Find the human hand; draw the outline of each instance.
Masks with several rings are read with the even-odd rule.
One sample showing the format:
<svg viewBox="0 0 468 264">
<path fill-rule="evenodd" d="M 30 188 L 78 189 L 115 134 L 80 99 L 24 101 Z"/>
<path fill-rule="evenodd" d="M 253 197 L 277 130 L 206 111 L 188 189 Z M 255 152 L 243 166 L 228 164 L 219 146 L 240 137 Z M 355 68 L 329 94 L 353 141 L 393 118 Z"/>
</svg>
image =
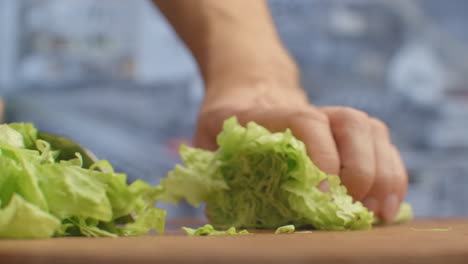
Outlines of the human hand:
<svg viewBox="0 0 468 264">
<path fill-rule="evenodd" d="M 216 136 L 221 130 L 223 121 L 232 116 L 236 116 L 242 125 L 252 120 L 274 132 L 290 128 L 293 134 L 305 143 L 308 154 L 314 163 L 321 169 L 330 174 L 339 175 L 343 183 L 347 188 L 350 195 L 356 200 L 363 201 L 364 205 L 387 223 L 393 220 L 406 193 L 407 187 L 407 173 L 398 151 L 391 142 L 387 126 L 381 121 L 368 115 L 363 112 L 352 108 L 335 106 L 325 107 L 317 107 L 310 104 L 301 89 L 281 89 L 273 83 L 261 83 L 253 83 L 254 88 L 246 89 L 247 86 L 226 89 L 210 90 L 209 88 L 199 115 L 195 140 L 195 146 L 212 150 L 216 149 Z"/>
</svg>

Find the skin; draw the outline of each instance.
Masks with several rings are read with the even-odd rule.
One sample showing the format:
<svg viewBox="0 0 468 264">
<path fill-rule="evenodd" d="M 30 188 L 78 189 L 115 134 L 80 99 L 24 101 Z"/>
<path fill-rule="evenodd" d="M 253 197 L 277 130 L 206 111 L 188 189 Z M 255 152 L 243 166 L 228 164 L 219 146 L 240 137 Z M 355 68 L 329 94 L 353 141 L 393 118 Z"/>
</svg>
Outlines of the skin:
<svg viewBox="0 0 468 264">
<path fill-rule="evenodd" d="M 194 1 L 180 0 L 154 0 L 154 2 L 168 19 L 180 37 L 191 51 L 197 62 L 205 84 L 205 97 L 199 113 L 195 138 L 195 146 L 211 150 L 216 149 L 215 139 L 225 119 L 235 115 L 243 125 L 249 121 L 254 121 L 273 131 L 283 131 L 287 128 L 291 129 L 294 135 L 306 144 L 308 155 L 318 167 L 328 173 L 339 175 L 351 195 L 387 222 L 392 221 L 407 191 L 408 179 L 406 170 L 397 148 L 392 144 L 387 126 L 381 121 L 357 109 L 339 106 L 317 107 L 310 103 L 300 83 L 300 74 L 297 66 L 282 44 L 276 31 L 265 0 L 198 0 Z M 321 187 L 325 192 L 328 186 L 324 182 Z"/>
</svg>

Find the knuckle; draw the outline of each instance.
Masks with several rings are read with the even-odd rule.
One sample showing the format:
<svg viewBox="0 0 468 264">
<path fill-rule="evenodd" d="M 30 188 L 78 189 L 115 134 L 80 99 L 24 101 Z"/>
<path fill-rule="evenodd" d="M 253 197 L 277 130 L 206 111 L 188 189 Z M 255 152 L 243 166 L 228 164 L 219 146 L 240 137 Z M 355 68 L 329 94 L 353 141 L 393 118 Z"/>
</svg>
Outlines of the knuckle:
<svg viewBox="0 0 468 264">
<path fill-rule="evenodd" d="M 373 166 L 364 164 L 359 164 L 352 168 L 344 168 L 342 171 L 342 176 L 344 176 L 344 180 L 350 184 L 354 186 L 354 192 L 357 193 L 364 194 L 368 192 L 372 186 L 375 180 L 375 170 Z"/>
<path fill-rule="evenodd" d="M 369 181 L 369 179 L 374 180 L 374 176 L 375 172 L 374 167 L 369 165 L 365 163 L 359 163 L 354 169 L 354 176 L 357 178 L 362 178 L 365 182 Z"/>
<path fill-rule="evenodd" d="M 366 113 L 359 110 L 348 107 L 343 107 L 341 108 L 335 112 L 334 117 L 335 125 L 336 125 L 342 128 L 347 127 L 355 127 L 364 128 L 368 126 L 369 117 Z"/>
<path fill-rule="evenodd" d="M 338 111 L 339 114 L 344 117 L 350 119 L 357 119 L 359 120 L 368 118 L 368 117 L 367 113 L 357 109 L 349 107 L 341 107 Z"/>
<path fill-rule="evenodd" d="M 381 133 L 389 137 L 390 135 L 390 131 L 388 127 L 384 122 L 379 119 L 371 117 L 370 118 L 370 122 L 373 130 L 380 134 Z"/>
<path fill-rule="evenodd" d="M 377 188 L 383 192 L 387 193 L 391 191 L 393 184 L 394 186 L 395 181 L 398 177 L 397 178 L 395 174 L 390 171 L 386 169 L 380 169 L 376 174 L 374 185 Z"/>
<path fill-rule="evenodd" d="M 385 200 L 388 196 L 389 195 L 395 192 L 398 193 L 398 189 L 397 191 L 398 184 L 396 184 L 395 179 L 392 175 L 378 174 L 376 174 L 374 181 L 370 189 L 368 194 L 378 199 L 378 200 L 385 201 Z"/>
<path fill-rule="evenodd" d="M 408 179 L 409 181 L 408 173 L 405 166 L 404 162 L 401 158 L 398 150 L 392 143 L 391 147 L 394 153 L 396 161 L 396 165 L 398 169 L 396 175 L 397 179 L 394 181 L 398 182 L 396 183 L 398 188 L 400 189 L 396 191 L 402 196 L 406 193 L 408 186 Z"/>
<path fill-rule="evenodd" d="M 311 157 L 314 163 L 322 170 L 327 173 L 332 174 L 338 174 L 340 165 L 339 159 L 336 153 L 334 153 L 331 151 L 323 151 L 316 157 Z"/>
<path fill-rule="evenodd" d="M 301 122 L 304 120 L 306 120 L 328 125 L 329 123 L 329 119 L 327 115 L 319 111 L 314 110 L 310 109 L 305 109 L 301 110 L 296 110 L 291 113 L 292 120 L 294 120 L 297 122 Z"/>
</svg>

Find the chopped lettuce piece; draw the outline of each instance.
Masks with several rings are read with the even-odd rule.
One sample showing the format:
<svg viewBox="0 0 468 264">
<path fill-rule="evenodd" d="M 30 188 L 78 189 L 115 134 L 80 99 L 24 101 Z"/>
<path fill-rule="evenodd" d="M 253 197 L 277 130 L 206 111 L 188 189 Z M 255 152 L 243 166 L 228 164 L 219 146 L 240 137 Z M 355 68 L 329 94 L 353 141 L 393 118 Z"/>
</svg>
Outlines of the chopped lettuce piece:
<svg viewBox="0 0 468 264">
<path fill-rule="evenodd" d="M 22 136 L 24 147 L 28 149 L 34 149 L 38 136 L 38 132 L 35 126 L 31 123 L 12 123 L 8 124 L 4 124 L 7 126 L 19 132 Z"/>
<path fill-rule="evenodd" d="M 53 150 L 48 142 L 37 138 L 37 131 L 32 124 L 24 123 L 16 123 L 5 125 L 0 125 L 0 150 L 0 238 L 42 238 L 54 236 L 81 235 L 93 237 L 106 236 L 117 236 L 142 235 L 154 228 L 160 233 L 164 232 L 166 211 L 154 207 L 156 202 L 160 199 L 162 192 L 162 187 L 153 187 L 142 181 L 136 181 L 129 186 L 126 182 L 126 175 L 114 172 L 110 164 L 105 161 L 98 162 L 89 169 L 82 168 L 83 161 L 79 153 L 75 158 L 68 160 L 57 160 L 59 150 Z"/>
<path fill-rule="evenodd" d="M 24 148 L 24 144 L 22 135 L 19 132 L 5 124 L 1 124 L 0 127 L 0 142 L 4 143 L 9 144 L 14 147 L 20 148 Z"/>
<path fill-rule="evenodd" d="M 284 226 L 278 227 L 275 232 L 275 234 L 288 233 L 294 233 L 295 231 L 295 226 L 293 225 L 286 225 Z"/>
<path fill-rule="evenodd" d="M 399 210 L 393 222 L 397 224 L 407 222 L 413 219 L 413 213 L 411 205 L 405 202 L 403 202 L 400 206 Z"/>
<path fill-rule="evenodd" d="M 411 228 L 412 231 L 416 231 L 429 232 L 442 232 L 451 231 L 452 229 L 452 227 L 447 227 L 449 228 L 428 228 L 424 229 L 418 228 Z"/>
<path fill-rule="evenodd" d="M 125 227 L 121 228 L 119 234 L 127 236 L 137 236 L 147 234 L 148 230 L 155 229 L 157 230 L 159 234 L 164 234 L 165 227 L 165 223 L 166 211 L 158 208 L 150 208 L 149 210 L 143 211 L 135 221 L 126 225 Z"/>
<path fill-rule="evenodd" d="M 242 230 L 238 232 L 237 232 L 235 227 L 231 227 L 229 228 L 225 231 L 221 231 L 215 230 L 213 226 L 209 224 L 207 224 L 202 227 L 195 229 L 190 228 L 186 227 L 182 227 L 183 230 L 190 236 L 202 236 L 223 235 L 238 235 L 251 234 L 246 230 Z"/>
<path fill-rule="evenodd" d="M 6 207 L 0 210 L 0 238 L 46 238 L 51 237 L 60 225 L 59 219 L 48 213 L 43 211 L 35 205 L 26 201 L 18 194 L 14 194 Z"/>
<path fill-rule="evenodd" d="M 391 224 L 398 224 L 402 223 L 407 222 L 413 219 L 413 213 L 411 205 L 406 202 L 403 202 L 400 206 L 399 210 L 395 218 Z M 375 216 L 374 217 L 373 224 L 376 225 L 383 225 L 388 224 L 383 221 L 379 218 Z"/>
<path fill-rule="evenodd" d="M 243 128 L 234 117 L 225 121 L 222 132 L 218 136 L 217 141 L 219 149 L 213 152 L 185 146 L 181 146 L 180 152 L 184 165 L 177 165 L 161 183 L 164 190 L 163 201 L 176 203 L 185 198 L 191 205 L 196 206 L 203 202 L 207 203 L 206 213 L 211 223 L 218 228 L 236 227 L 273 229 L 288 224 L 292 224 L 298 227 L 307 226 L 325 230 L 363 230 L 371 228 L 374 215 L 359 202 L 355 202 L 347 193 L 346 187 L 342 185 L 338 176 L 325 174 L 309 159 L 304 144 L 293 136 L 290 130 L 280 133 L 272 133 L 251 121 Z M 330 191 L 325 193 L 316 188 L 324 180 L 328 181 Z"/>
</svg>

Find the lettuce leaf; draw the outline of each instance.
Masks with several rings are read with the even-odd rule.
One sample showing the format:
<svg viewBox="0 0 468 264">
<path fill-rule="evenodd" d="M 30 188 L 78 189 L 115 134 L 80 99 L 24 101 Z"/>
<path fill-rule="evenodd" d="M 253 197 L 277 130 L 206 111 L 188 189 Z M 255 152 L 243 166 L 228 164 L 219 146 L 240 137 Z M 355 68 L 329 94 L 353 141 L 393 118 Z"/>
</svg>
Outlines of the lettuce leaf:
<svg viewBox="0 0 468 264">
<path fill-rule="evenodd" d="M 215 229 L 212 225 L 208 224 L 205 225 L 196 229 L 194 229 L 186 227 L 182 227 L 183 230 L 190 236 L 203 236 L 224 235 L 240 235 L 251 234 L 246 230 L 241 230 L 237 232 L 235 227 L 231 227 L 229 228 L 225 231 L 219 231 Z"/>
<path fill-rule="evenodd" d="M 51 237 L 60 225 L 59 219 L 50 214 L 45 212 L 35 205 L 26 201 L 18 194 L 14 194 L 8 205 L 4 208 L 0 210 L 0 238 L 46 238 Z"/>
<path fill-rule="evenodd" d="M 278 227 L 275 231 L 275 234 L 290 233 L 294 233 L 295 231 L 295 226 L 293 225 L 284 225 L 286 226 L 282 226 Z"/>
<path fill-rule="evenodd" d="M 164 233 L 166 211 L 154 207 L 156 202 L 161 196 L 162 191 L 161 187 L 153 187 L 140 180 L 128 185 L 126 175 L 114 172 L 110 164 L 106 161 L 99 161 L 88 169 L 82 167 L 84 161 L 78 153 L 75 159 L 65 160 L 57 160 L 59 150 L 53 150 L 48 142 L 37 138 L 37 130 L 32 124 L 24 123 L 0 124 L 0 205 L 0 238 L 42 238 L 54 236 L 81 235 L 93 237 L 106 236 L 117 236 L 142 235 L 155 228 L 158 232 Z"/>
<path fill-rule="evenodd" d="M 180 151 L 184 166 L 178 165 L 160 182 L 164 190 L 162 199 L 168 202 L 176 203 L 185 198 L 192 206 L 198 206 L 203 202 L 207 203 L 206 213 L 211 223 L 218 228 L 237 227 L 274 229 L 280 226 L 293 225 L 298 227 L 311 226 L 316 229 L 331 230 L 363 230 L 371 228 L 374 215 L 359 202 L 355 202 L 347 193 L 346 187 L 342 185 L 338 176 L 325 174 L 309 159 L 304 144 L 293 136 L 290 130 L 280 133 L 272 133 L 251 121 L 243 128 L 234 117 L 225 121 L 222 132 L 218 135 L 217 142 L 220 148 L 214 152 L 183 146 Z M 316 187 L 324 180 L 328 181 L 330 191 L 325 194 Z"/>
<path fill-rule="evenodd" d="M 9 127 L 15 130 L 21 134 L 22 136 L 24 147 L 28 149 L 34 149 L 36 145 L 36 143 L 38 136 L 38 132 L 34 125 L 31 123 L 11 123 L 5 127 Z"/>
<path fill-rule="evenodd" d="M 0 126 L 0 141 L 3 142 L 7 143 L 14 147 L 23 148 L 25 147 L 25 143 L 23 142 L 23 138 L 21 134 L 14 129 L 8 126 Z"/>
<path fill-rule="evenodd" d="M 407 222 L 413 219 L 413 213 L 411 205 L 405 202 L 403 202 L 400 206 L 399 210 L 392 223 L 390 224 L 398 224 L 402 223 Z M 385 225 L 389 224 L 376 217 L 374 217 L 373 221 L 373 225 Z"/>
</svg>

